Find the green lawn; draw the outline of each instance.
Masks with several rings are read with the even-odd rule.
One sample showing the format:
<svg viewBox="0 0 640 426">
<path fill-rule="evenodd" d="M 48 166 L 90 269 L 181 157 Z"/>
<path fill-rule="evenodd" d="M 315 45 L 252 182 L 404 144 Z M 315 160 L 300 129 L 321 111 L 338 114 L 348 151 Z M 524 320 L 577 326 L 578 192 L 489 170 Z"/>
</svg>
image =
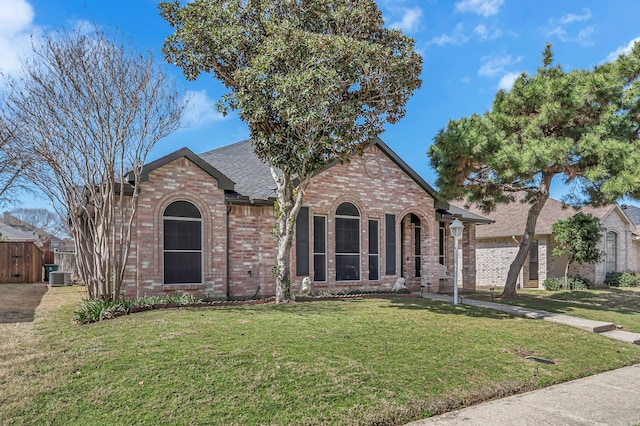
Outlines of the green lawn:
<svg viewBox="0 0 640 426">
<path fill-rule="evenodd" d="M 0 340 L 0 424 L 17 425 L 47 424 L 64 425 L 111 424 L 210 424 L 233 425 L 400 424 L 487 399 L 544 386 L 640 362 L 640 348 L 580 330 L 546 322 L 516 318 L 497 312 L 418 299 L 356 299 L 216 308 L 190 308 L 150 311 L 83 326 L 71 325 L 71 314 L 79 294 L 77 288 L 50 288 L 35 313 L 35 322 L 27 324 L 0 324 L 0 331 L 21 329 L 24 336 L 10 344 Z M 556 365 L 539 364 L 525 359 L 530 354 L 556 361 Z"/>
<path fill-rule="evenodd" d="M 595 320 L 615 323 L 623 327 L 623 330 L 631 331 L 640 333 L 640 288 L 608 288 L 595 290 L 573 291 L 518 290 L 519 299 L 510 302 L 516 305 Z M 485 300 L 491 300 L 489 293 L 481 292 L 469 296 L 470 297 Z M 496 298 L 495 302 L 508 303 L 507 301 Z M 499 289 L 495 294 L 499 295 Z"/>
</svg>

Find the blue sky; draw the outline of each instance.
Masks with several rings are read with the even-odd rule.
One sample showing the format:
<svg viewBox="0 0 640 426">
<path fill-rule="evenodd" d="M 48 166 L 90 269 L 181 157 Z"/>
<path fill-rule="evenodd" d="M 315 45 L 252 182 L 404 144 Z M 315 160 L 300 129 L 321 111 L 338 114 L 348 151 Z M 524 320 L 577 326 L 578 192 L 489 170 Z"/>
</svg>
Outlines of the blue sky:
<svg viewBox="0 0 640 426">
<path fill-rule="evenodd" d="M 523 71 L 534 73 L 539 64 L 545 43 L 552 42 L 556 60 L 566 69 L 588 68 L 614 58 L 630 46 L 634 40 L 640 40 L 640 3 L 636 0 L 592 1 L 459 0 L 376 0 L 388 26 L 401 29 L 416 40 L 416 47 L 423 57 L 423 86 L 408 103 L 406 117 L 397 124 L 387 127 L 382 139 L 432 185 L 436 178 L 425 153 L 437 132 L 446 126 L 448 120 L 488 111 L 498 88 L 509 88 L 517 75 Z M 19 55 L 28 48 L 30 34 L 44 34 L 63 27 L 72 28 L 85 20 L 107 28 L 118 28 L 142 50 L 152 50 L 163 63 L 161 50 L 164 39 L 171 33 L 171 28 L 159 17 L 156 0 L 0 0 L 0 69 L 10 73 L 16 69 Z M 211 75 L 201 75 L 196 82 L 186 82 L 178 69 L 167 64 L 167 68 L 176 79 L 180 88 L 192 98 L 186 115 L 185 127 L 159 143 L 148 158 L 152 160 L 185 146 L 199 153 L 248 138 L 248 128 L 233 115 L 224 118 L 215 111 L 215 102 L 226 90 Z M 563 186 L 555 182 L 551 196 L 559 197 L 564 191 Z M 25 207 L 34 203 L 31 199 L 25 198 Z"/>
</svg>

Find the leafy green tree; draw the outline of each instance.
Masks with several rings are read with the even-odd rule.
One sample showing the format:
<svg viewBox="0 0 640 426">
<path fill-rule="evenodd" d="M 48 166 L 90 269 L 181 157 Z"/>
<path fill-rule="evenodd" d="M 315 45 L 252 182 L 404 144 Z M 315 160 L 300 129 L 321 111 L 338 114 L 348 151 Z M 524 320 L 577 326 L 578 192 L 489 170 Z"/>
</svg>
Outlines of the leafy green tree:
<svg viewBox="0 0 640 426">
<path fill-rule="evenodd" d="M 394 123 L 404 116 L 406 102 L 414 91 L 420 87 L 421 57 L 414 50 L 414 41 L 398 31 L 384 28 L 381 14 L 373 0 L 267 0 L 261 1 L 231 0 L 227 1 L 197 0 L 181 8 L 178 2 L 160 3 L 161 14 L 176 31 L 165 42 L 164 50 L 167 60 L 181 68 L 187 79 L 196 79 L 201 72 L 211 72 L 230 90 L 218 105 L 222 111 L 235 110 L 248 125 L 255 153 L 270 166 L 277 185 L 276 222 L 275 235 L 278 247 L 274 273 L 276 277 L 276 300 L 280 302 L 289 299 L 290 275 L 290 252 L 295 221 L 303 200 L 305 189 L 315 174 L 333 161 L 346 162 L 351 157 L 362 152 L 383 129 L 384 123 Z"/>
<path fill-rule="evenodd" d="M 447 127 L 438 133 L 429 152 L 431 163 L 438 173 L 437 184 L 442 194 L 449 199 L 466 199 L 467 204 L 475 204 L 486 212 L 493 210 L 501 203 L 510 203 L 521 197 L 529 209 L 523 237 L 517 254 L 510 267 L 502 297 L 517 298 L 516 281 L 532 242 L 538 216 L 548 198 L 552 180 L 557 177 L 575 188 L 573 203 L 596 204 L 611 202 L 624 195 L 640 196 L 640 178 L 638 172 L 640 161 L 639 129 L 640 125 L 640 81 L 640 44 L 636 44 L 630 54 L 587 70 L 564 71 L 560 65 L 554 65 L 550 44 L 543 51 L 543 63 L 535 75 L 521 74 L 510 91 L 500 90 L 495 97 L 492 110 L 483 114 L 450 121 Z"/>
<path fill-rule="evenodd" d="M 603 228 L 600 223 L 599 219 L 589 214 L 580 212 L 570 217 L 560 220 L 552 225 L 552 230 L 556 244 L 552 252 L 554 256 L 560 256 L 567 255 L 567 263 L 565 268 L 564 281 L 565 289 L 568 289 L 568 273 L 570 265 L 575 262 L 593 264 L 599 262 L 602 257 L 602 252 L 598 249 L 598 245 L 602 237 Z"/>
</svg>

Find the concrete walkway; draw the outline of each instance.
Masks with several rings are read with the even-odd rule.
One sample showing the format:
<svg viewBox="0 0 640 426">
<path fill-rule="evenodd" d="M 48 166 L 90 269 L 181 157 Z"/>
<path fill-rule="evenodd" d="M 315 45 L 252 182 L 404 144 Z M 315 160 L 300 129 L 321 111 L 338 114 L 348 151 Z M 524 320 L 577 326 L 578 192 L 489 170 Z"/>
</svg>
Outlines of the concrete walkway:
<svg viewBox="0 0 640 426">
<path fill-rule="evenodd" d="M 489 309 L 497 310 L 514 315 L 534 319 L 538 319 L 566 325 L 601 334 L 607 337 L 626 342 L 640 345 L 640 333 L 636 333 L 620 330 L 619 331 L 614 323 L 590 320 L 562 314 L 558 314 L 540 310 L 499 303 L 478 300 L 462 297 L 461 304 Z M 422 297 L 445 302 L 453 303 L 453 298 L 447 295 L 430 293 L 423 293 Z"/>
<path fill-rule="evenodd" d="M 640 364 L 638 364 L 526 393 L 489 402 L 411 423 L 408 426 L 447 425 L 481 426 L 492 425 L 529 426 L 556 425 L 562 426 L 593 425 L 616 425 L 627 426 L 640 425 Z M 617 330 L 615 324 L 585 319 L 515 306 L 463 298 L 461 304 L 497 310 L 518 316 L 555 322 L 598 333 L 611 338 L 631 343 L 640 344 L 640 334 Z M 452 296 L 427 293 L 422 297 L 452 303 Z"/>
<path fill-rule="evenodd" d="M 530 392 L 505 398 L 411 423 L 407 426 L 447 425 L 481 426 L 494 425 L 529 426 L 556 425 L 560 426 L 595 425 L 612 425 L 631 426 L 640 424 L 640 364 L 604 373 Z"/>
</svg>

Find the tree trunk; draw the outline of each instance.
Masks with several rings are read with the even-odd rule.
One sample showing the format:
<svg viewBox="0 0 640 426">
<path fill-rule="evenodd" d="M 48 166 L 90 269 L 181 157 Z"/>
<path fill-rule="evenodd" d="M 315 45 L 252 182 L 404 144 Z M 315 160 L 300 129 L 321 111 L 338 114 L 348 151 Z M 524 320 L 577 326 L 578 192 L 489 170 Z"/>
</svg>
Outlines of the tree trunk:
<svg viewBox="0 0 640 426">
<path fill-rule="evenodd" d="M 549 197 L 549 187 L 554 174 L 549 172 L 543 172 L 541 184 L 536 192 L 536 197 L 528 212 L 525 230 L 518 252 L 513 262 L 511 263 L 506 282 L 501 297 L 509 299 L 513 299 L 518 297 L 516 287 L 518 276 L 527 258 L 532 241 L 535 234 L 536 224 L 540 213 Z"/>
<path fill-rule="evenodd" d="M 567 291 L 568 289 L 568 275 L 569 267 L 571 263 L 571 262 L 568 258 L 567 263 L 565 268 L 564 281 L 564 287 Z"/>
<path fill-rule="evenodd" d="M 308 183 L 308 179 L 301 179 L 297 187 L 294 187 L 291 176 L 284 173 L 280 177 L 274 167 L 271 167 L 271 172 L 273 177 L 277 184 L 277 201 L 274 207 L 275 213 L 276 224 L 273 232 L 276 239 L 277 251 L 276 262 L 273 269 L 273 272 L 276 279 L 276 303 L 286 302 L 290 300 L 291 272 L 290 255 L 293 239 L 296 219 L 302 205 L 304 190 Z"/>
</svg>

